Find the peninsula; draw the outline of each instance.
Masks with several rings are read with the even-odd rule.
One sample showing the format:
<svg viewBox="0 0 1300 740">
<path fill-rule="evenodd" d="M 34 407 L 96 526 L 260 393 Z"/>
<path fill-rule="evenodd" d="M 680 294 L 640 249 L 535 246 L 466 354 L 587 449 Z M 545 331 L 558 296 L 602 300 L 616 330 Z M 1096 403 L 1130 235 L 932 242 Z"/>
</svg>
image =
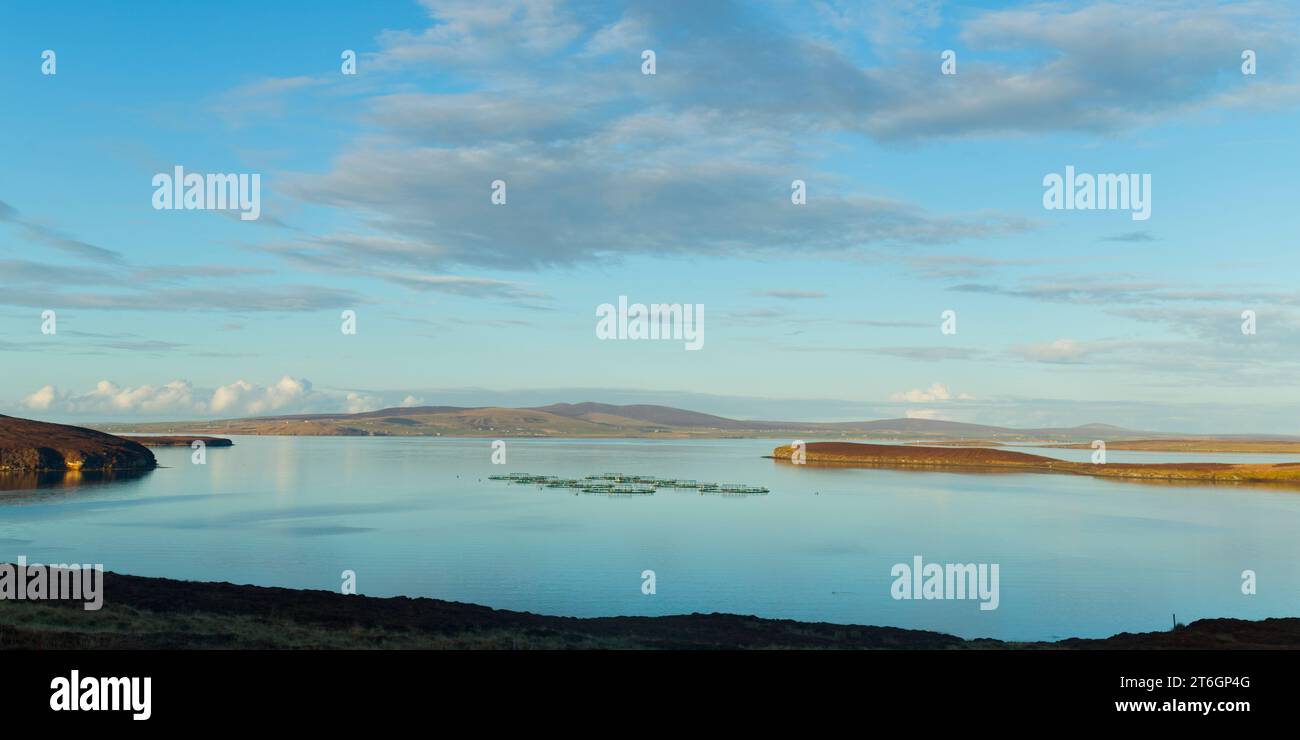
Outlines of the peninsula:
<svg viewBox="0 0 1300 740">
<path fill-rule="evenodd" d="M 1300 462 L 1271 464 L 1185 463 L 1156 463 L 1150 464 L 1073 462 L 1008 450 L 962 447 L 928 447 L 905 445 L 881 445 L 840 442 L 815 442 L 804 445 L 803 458 L 806 464 L 846 465 L 897 468 L 948 468 L 956 470 L 981 470 L 999 472 L 1059 473 L 1139 480 L 1221 483 L 1277 483 L 1300 486 Z M 782 445 L 773 450 L 772 458 L 792 462 L 796 449 L 790 445 Z"/>
<path fill-rule="evenodd" d="M 81 471 L 103 471 L 107 472 L 145 470 L 155 468 L 157 464 L 152 452 L 137 442 L 94 430 L 73 426 L 24 419 L 0 415 L 0 472 Z"/>
</svg>

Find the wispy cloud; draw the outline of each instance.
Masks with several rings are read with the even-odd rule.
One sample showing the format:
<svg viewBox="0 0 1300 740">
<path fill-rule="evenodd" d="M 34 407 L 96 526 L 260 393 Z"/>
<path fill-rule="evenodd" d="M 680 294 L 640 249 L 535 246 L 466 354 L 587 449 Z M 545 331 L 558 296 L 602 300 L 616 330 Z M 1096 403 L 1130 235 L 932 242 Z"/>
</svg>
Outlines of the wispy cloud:
<svg viewBox="0 0 1300 740">
<path fill-rule="evenodd" d="M 1105 241 L 1131 243 L 1139 243 L 1156 241 L 1156 239 L 1149 231 L 1141 230 L 1121 233 L 1101 238 Z"/>
<path fill-rule="evenodd" d="M 892 393 L 889 400 L 896 402 L 919 403 L 928 403 L 961 400 L 974 400 L 972 396 L 964 393 L 956 394 L 952 393 L 947 385 L 935 382 L 927 389 L 915 389 Z"/>
<path fill-rule="evenodd" d="M 0 223 L 8 223 L 17 227 L 26 239 L 55 249 L 78 258 L 104 263 L 116 264 L 122 262 L 122 255 L 118 252 L 101 247 L 75 238 L 54 227 L 35 220 L 21 217 L 17 210 L 5 202 L 0 201 Z"/>
<path fill-rule="evenodd" d="M 820 299 L 828 297 L 827 293 L 819 291 L 807 290 L 767 290 L 763 291 L 754 291 L 755 296 L 777 298 L 787 300 L 797 300 Z"/>
<path fill-rule="evenodd" d="M 41 308 L 80 308 L 87 309 L 177 312 L 202 311 L 294 312 L 336 308 L 364 304 L 371 300 L 349 290 L 305 285 L 273 285 L 262 288 L 128 289 L 122 292 L 96 291 L 67 291 L 55 292 L 17 288 L 9 288 L 0 293 L 0 304 Z"/>
</svg>

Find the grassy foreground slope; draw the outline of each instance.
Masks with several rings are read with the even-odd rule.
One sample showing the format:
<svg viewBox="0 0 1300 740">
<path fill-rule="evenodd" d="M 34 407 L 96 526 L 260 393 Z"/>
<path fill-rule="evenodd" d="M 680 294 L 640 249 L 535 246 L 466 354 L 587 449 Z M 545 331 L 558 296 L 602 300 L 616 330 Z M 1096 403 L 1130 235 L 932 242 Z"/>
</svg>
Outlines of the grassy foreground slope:
<svg viewBox="0 0 1300 740">
<path fill-rule="evenodd" d="M 928 649 L 1300 649 L 1300 619 L 1237 620 L 1225 619 L 1201 620 L 1173 631 L 1118 635 L 1104 639 L 1071 639 L 1053 643 L 1016 643 L 993 640 L 967 640 L 943 633 L 885 627 L 803 622 L 718 613 L 654 617 L 567 618 L 500 610 L 475 605 L 424 598 L 376 598 L 335 593 L 139 577 L 105 573 L 103 609 L 96 612 L 83 610 L 79 602 L 0 601 L 0 649 L 345 649 L 368 648 L 435 649 Z"/>
</svg>

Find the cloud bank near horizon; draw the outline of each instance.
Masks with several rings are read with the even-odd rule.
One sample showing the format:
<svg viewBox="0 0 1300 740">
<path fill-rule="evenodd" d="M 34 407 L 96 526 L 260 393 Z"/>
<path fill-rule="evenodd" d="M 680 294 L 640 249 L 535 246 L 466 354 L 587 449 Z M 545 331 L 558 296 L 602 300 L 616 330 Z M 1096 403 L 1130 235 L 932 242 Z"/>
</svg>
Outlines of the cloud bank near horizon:
<svg viewBox="0 0 1300 740">
<path fill-rule="evenodd" d="M 559 403 L 597 402 L 618 405 L 650 404 L 668 406 L 741 420 L 839 422 L 900 418 L 926 419 L 1026 428 L 1052 428 L 1104 423 L 1140 431 L 1179 432 L 1198 434 L 1257 434 L 1283 427 L 1300 412 L 1300 404 L 1268 404 L 1132 402 L 1016 396 L 977 399 L 963 393 L 954 393 L 943 383 L 891 394 L 888 400 L 851 400 L 811 397 L 769 398 L 611 388 L 545 388 L 502 391 L 479 388 L 357 389 L 316 389 L 310 380 L 285 375 L 272 383 L 258 384 L 242 380 L 209 389 L 200 389 L 183 380 L 127 388 L 106 380 L 83 392 L 64 391 L 48 384 L 12 402 L 0 401 L 0 413 L 63 422 L 179 421 L 269 415 L 364 413 L 383 409 L 433 406 L 534 408 Z M 1153 428 L 1152 418 L 1168 420 Z"/>
</svg>

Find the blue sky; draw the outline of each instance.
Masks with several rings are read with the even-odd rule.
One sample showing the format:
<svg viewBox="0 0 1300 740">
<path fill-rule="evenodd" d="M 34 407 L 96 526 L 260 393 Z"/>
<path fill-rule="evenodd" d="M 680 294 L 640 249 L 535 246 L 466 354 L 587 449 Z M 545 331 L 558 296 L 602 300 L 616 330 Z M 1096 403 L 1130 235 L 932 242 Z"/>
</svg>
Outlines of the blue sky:
<svg viewBox="0 0 1300 740">
<path fill-rule="evenodd" d="M 1300 23 L 1292 3 L 986 4 L 803 2 L 747 3 L 435 2 L 197 3 L 44 3 L 7 6 L 0 49 L 0 413 L 66 420 L 146 419 L 371 409 L 402 404 L 515 405 L 584 400 L 667 403 L 748 418 L 860 419 L 906 415 L 1022 426 L 1103 422 L 1160 430 L 1297 433 L 1300 321 L 1297 270 L 1300 68 L 1293 46 Z M 151 178 L 178 165 L 199 173 L 260 173 L 263 215 L 254 222 L 207 210 L 153 210 Z M 594 309 L 625 294 L 632 302 L 704 305 L 706 346 L 690 353 L 678 342 L 596 340 Z M 1042 208 L 1043 177 L 1073 164 L 1079 172 L 1151 174 L 1152 218 L 1135 222 L 1125 210 L 1051 211 Z M 357 51 L 357 75 L 340 73 L 342 50 Z M 1241 50 L 1257 52 L 1257 75 L 1241 74 Z M 790 203 L 791 180 L 807 182 L 807 204 Z M 357 334 L 340 333 L 341 311 L 357 311 Z M 507 182 L 507 205 L 489 203 L 494 179 Z M 957 52 L 957 74 L 940 74 L 942 50 Z M 957 334 L 940 332 L 942 311 L 958 312 Z M 1257 312 L 1257 334 L 1241 333 L 1241 311 Z M 56 75 L 40 73 L 44 49 L 57 52 Z M 41 333 L 43 310 L 57 312 L 57 334 Z M 641 74 L 644 49 L 656 51 L 656 75 Z"/>
</svg>

